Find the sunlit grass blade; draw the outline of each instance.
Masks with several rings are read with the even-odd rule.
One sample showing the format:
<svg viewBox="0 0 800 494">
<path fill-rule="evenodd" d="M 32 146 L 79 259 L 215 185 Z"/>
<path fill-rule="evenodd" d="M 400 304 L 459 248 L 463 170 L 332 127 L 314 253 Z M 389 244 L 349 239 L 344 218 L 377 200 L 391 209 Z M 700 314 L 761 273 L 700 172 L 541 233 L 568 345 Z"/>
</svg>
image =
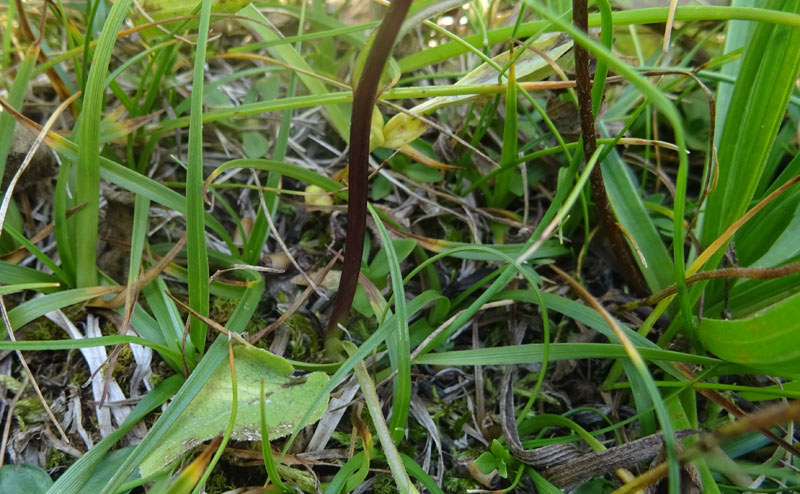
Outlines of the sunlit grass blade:
<svg viewBox="0 0 800 494">
<path fill-rule="evenodd" d="M 191 111 L 190 116 L 186 197 L 187 223 L 187 256 L 189 275 L 189 301 L 192 308 L 203 316 L 207 316 L 209 309 L 209 269 L 205 233 L 203 191 L 203 127 L 202 116 L 205 73 L 205 64 L 211 8 L 211 0 L 203 0 L 201 7 L 194 67 Z M 205 323 L 192 316 L 190 324 L 190 336 L 195 348 L 203 355 L 207 328 Z"/>
<path fill-rule="evenodd" d="M 100 149 L 100 124 L 104 102 L 106 76 L 117 34 L 131 4 L 131 0 L 121 0 L 113 4 L 99 37 L 87 78 L 80 117 L 77 171 L 80 178 L 77 182 L 75 197 L 78 204 L 86 203 L 86 207 L 77 212 L 74 217 L 76 236 L 75 241 L 76 283 L 78 287 L 92 286 L 97 284 L 96 248 L 98 232 L 100 171 L 99 153 Z"/>
<path fill-rule="evenodd" d="M 16 291 L 29 290 L 38 290 L 44 288 L 56 287 L 60 286 L 59 283 L 35 283 L 28 283 L 16 284 L 4 285 L 0 286 L 0 295 L 8 294 Z"/>
<path fill-rule="evenodd" d="M 368 204 L 369 210 L 378 229 L 387 257 L 390 273 L 392 292 L 394 299 L 396 320 L 398 325 L 397 330 L 391 334 L 390 339 L 393 343 L 390 347 L 390 358 L 394 367 L 397 371 L 397 376 L 394 381 L 394 387 L 392 413 L 389 429 L 394 442 L 400 441 L 404 436 L 408 420 L 411 395 L 409 324 L 409 315 L 407 311 L 403 279 L 397 254 L 390 236 L 373 206 Z"/>
<path fill-rule="evenodd" d="M 720 8 L 716 6 L 679 6 L 675 12 L 675 21 L 729 20 L 736 19 L 757 21 L 794 26 L 800 26 L 800 16 L 768 9 L 735 7 Z M 461 44 L 451 41 L 410 55 L 398 61 L 402 72 L 409 72 L 463 54 L 469 50 Z M 665 22 L 668 16 L 668 7 L 649 8 L 615 11 L 612 16 L 614 25 L 619 26 Z M 514 30 L 514 25 L 488 30 L 486 38 L 489 44 L 493 44 L 506 41 Z M 521 24 L 517 34 L 520 38 L 532 35 L 540 31 L 547 25 L 548 21 L 533 21 Z M 463 37 L 463 41 L 479 49 L 484 40 L 480 33 Z M 589 27 L 597 27 L 601 25 L 601 14 L 590 14 L 589 19 Z"/>
<path fill-rule="evenodd" d="M 702 226 L 702 239 L 705 244 L 711 243 L 748 209 L 763 171 L 766 159 L 785 113 L 788 99 L 794 90 L 800 58 L 800 28 L 762 23 L 756 26 L 743 54 L 742 63 L 733 92 L 722 132 L 719 150 L 720 169 L 716 190 L 709 195 Z M 794 2 L 769 1 L 766 6 L 784 11 L 786 16 L 800 13 L 800 3 Z M 711 269 L 715 268 L 724 253 L 722 248 L 711 260 L 707 267 Z M 742 242 L 765 241 L 742 238 Z M 721 284 L 712 284 L 717 290 L 721 288 Z"/>
</svg>

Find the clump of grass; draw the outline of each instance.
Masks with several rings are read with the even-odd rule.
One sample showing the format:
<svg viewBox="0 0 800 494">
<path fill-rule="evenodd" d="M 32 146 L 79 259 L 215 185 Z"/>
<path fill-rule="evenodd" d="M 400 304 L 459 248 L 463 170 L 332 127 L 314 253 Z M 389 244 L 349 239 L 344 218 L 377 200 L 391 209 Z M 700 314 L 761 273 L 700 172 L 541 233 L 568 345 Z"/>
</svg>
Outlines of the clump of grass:
<svg viewBox="0 0 800 494">
<path fill-rule="evenodd" d="M 739 409 L 767 408 L 777 398 L 796 398 L 800 252 L 796 239 L 800 206 L 796 84 L 800 59 L 800 6 L 775 0 L 756 5 L 633 8 L 630 1 L 412 2 L 404 25 L 404 0 L 364 13 L 354 1 L 331 10 L 325 2 L 229 5 L 205 0 L 196 5 L 144 5 L 165 29 L 142 27 L 145 17 L 126 1 L 88 3 L 83 12 L 15 3 L 0 7 L 0 102 L 0 175 L 5 170 L 15 128 L 36 134 L 58 157 L 58 173 L 38 186 L 4 190 L 0 219 L 0 289 L 9 335 L 25 326 L 24 341 L 0 341 L 1 350 L 20 350 L 10 372 L 22 375 L 21 359 L 30 359 L 50 402 L 61 393 L 32 351 L 60 359 L 88 342 L 70 340 L 41 316 L 59 310 L 80 328 L 90 315 L 103 318 L 103 336 L 88 345 L 141 344 L 149 355 L 125 346 L 109 376 L 120 376 L 139 359 L 153 358 L 151 385 L 125 423 L 67 468 L 48 492 L 77 494 L 95 471 L 110 471 L 101 492 L 117 492 L 177 420 L 228 354 L 227 335 L 210 332 L 202 317 L 224 322 L 227 331 L 254 334 L 292 308 L 286 320 L 256 344 L 284 353 L 301 372 L 322 369 L 331 376 L 316 404 L 338 394 L 356 371 L 371 414 L 356 420 L 359 394 L 347 403 L 349 412 L 326 432 L 350 452 L 311 470 L 327 493 L 355 489 L 354 477 L 388 493 L 409 481 L 432 492 L 473 490 L 477 485 L 426 440 L 439 435 L 451 456 L 491 454 L 514 474 L 494 481 L 501 489 L 529 482 L 548 489 L 547 479 L 524 466 L 498 431 L 515 426 L 526 449 L 579 438 L 551 416 L 563 416 L 610 447 L 622 437 L 666 433 L 669 492 L 680 492 L 678 454 L 670 431 L 708 425 L 723 431 L 698 443 L 722 440 L 732 421 L 753 441 L 725 450 L 733 462 L 715 462 L 713 456 L 693 456 L 705 493 L 800 485 L 779 447 L 795 449 L 772 436 L 768 461 L 755 464 L 758 431 L 781 427 L 758 413 L 732 420 Z M 126 235 L 104 239 L 108 184 L 135 195 Z M 121 463 L 98 469 L 107 453 L 140 420 L 150 431 Z M 97 244 L 102 241 L 126 260 L 127 279 L 121 287 L 98 264 Z M 515 367 L 510 396 L 524 399 L 511 418 L 498 416 L 503 366 Z M 344 280 L 335 294 L 314 274 L 342 253 L 345 261 L 330 268 Z M 272 447 L 301 455 L 307 442 L 298 427 Z M 216 469 L 205 489 L 253 487 Z M 284 273 L 255 271 L 273 253 L 288 261 Z M 45 406 L 26 392 L 8 417 Z M 285 485 L 309 488 L 278 463 Z M 96 437 L 100 421 L 92 415 L 82 424 Z M 197 316 L 190 316 L 170 297 L 177 292 Z M 143 480 L 154 491 L 167 489 L 164 479 Z M 67 460 L 50 454 L 47 467 L 67 466 Z M 606 394 L 574 391 L 576 380 Z M 306 424 L 313 410 L 299 410 L 298 423 Z M 358 313 L 348 310 L 358 283 Z M 289 281 L 300 271 L 310 289 Z M 389 465 L 393 475 L 369 471 Z M 153 410 L 170 403 L 154 422 Z M 733 387 L 728 381 L 761 383 Z M 86 442 L 72 433 L 77 449 Z"/>
</svg>

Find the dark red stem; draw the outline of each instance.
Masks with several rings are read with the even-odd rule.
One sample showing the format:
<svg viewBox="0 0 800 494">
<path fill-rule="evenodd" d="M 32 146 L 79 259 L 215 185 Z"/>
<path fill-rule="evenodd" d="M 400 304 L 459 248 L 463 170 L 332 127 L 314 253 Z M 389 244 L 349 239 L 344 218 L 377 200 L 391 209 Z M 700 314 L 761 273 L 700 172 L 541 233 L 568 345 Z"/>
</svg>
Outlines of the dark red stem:
<svg viewBox="0 0 800 494">
<path fill-rule="evenodd" d="M 599 220 L 607 237 L 619 264 L 620 270 L 635 293 L 639 296 L 645 296 L 649 293 L 646 283 L 617 223 L 609 202 L 603 180 L 600 163 L 592 171 L 590 175 L 590 187 L 592 200 L 595 204 Z M 574 50 L 576 82 L 584 153 L 587 160 L 593 155 L 597 148 L 596 141 L 596 135 L 592 105 L 592 86 L 588 51 L 576 42 Z M 587 0 L 573 0 L 573 20 L 575 26 L 585 32 L 588 30 L 588 23 Z"/>
<path fill-rule="evenodd" d="M 350 135 L 350 152 L 347 227 L 344 258 L 341 277 L 338 291 L 327 327 L 329 333 L 349 314 L 356 288 L 360 270 L 366 226 L 368 179 L 369 140 L 372 114 L 382 73 L 412 0 L 393 0 L 387 10 L 371 47 L 359 81 L 354 93 Z"/>
</svg>

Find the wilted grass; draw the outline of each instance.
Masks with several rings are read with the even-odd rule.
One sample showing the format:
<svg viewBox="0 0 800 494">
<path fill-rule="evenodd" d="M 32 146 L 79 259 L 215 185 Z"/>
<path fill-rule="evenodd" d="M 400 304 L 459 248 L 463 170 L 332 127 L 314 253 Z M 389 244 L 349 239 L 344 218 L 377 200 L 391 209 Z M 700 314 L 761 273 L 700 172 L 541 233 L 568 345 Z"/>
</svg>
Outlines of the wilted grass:
<svg viewBox="0 0 800 494">
<path fill-rule="evenodd" d="M 500 426 L 518 428 L 525 449 L 582 439 L 599 452 L 628 438 L 666 432 L 670 492 L 680 492 L 678 459 L 692 460 L 704 492 L 767 491 L 800 486 L 791 453 L 793 409 L 757 414 L 781 399 L 797 399 L 800 273 L 799 98 L 800 3 L 778 0 L 676 8 L 668 52 L 653 24 L 668 22 L 669 8 L 631 8 L 628 1 L 591 3 L 588 35 L 572 25 L 572 1 L 478 2 L 414 1 L 379 85 L 377 110 L 372 119 L 369 212 L 359 291 L 341 334 L 325 331 L 341 268 L 320 272 L 344 245 L 342 213 L 351 194 L 345 176 L 355 73 L 381 70 L 363 63 L 382 10 L 366 3 L 308 3 L 144 5 L 163 30 L 150 24 L 130 1 L 49 6 L 19 2 L 0 4 L 0 98 L 0 171 L 11 177 L 24 157 L 20 133 L 37 134 L 61 102 L 81 92 L 43 136 L 55 159 L 23 174 L 0 224 L 0 295 L 8 309 L 8 338 L 0 349 L 22 351 L 45 398 L 81 456 L 40 475 L 37 487 L 8 472 L 12 488 L 20 492 L 222 492 L 236 488 L 313 489 L 334 493 L 357 489 L 445 492 L 513 488 L 558 492 L 543 468 L 526 466 L 505 442 Z M 177 422 L 201 419 L 181 415 L 221 365 L 237 370 L 228 338 L 203 322 L 210 315 L 231 332 L 255 334 L 283 313 L 301 308 L 256 344 L 286 357 L 297 370 L 327 372 L 329 379 L 308 410 L 263 398 L 263 418 L 250 433 L 268 426 L 271 406 L 291 411 L 297 419 L 263 442 L 256 466 L 239 466 L 250 443 L 226 441 L 239 430 L 232 415 L 221 448 L 185 468 L 193 454 L 142 479 L 137 469 Z M 129 376 L 109 369 L 92 379 L 121 379 L 136 402 L 128 416 L 106 426 L 93 421 L 102 391 L 53 385 L 86 368 L 62 350 L 138 344 Z M 593 61 L 592 113 L 597 130 L 597 150 L 584 150 L 572 55 L 534 41 L 550 30 L 587 49 Z M 26 427 L 52 428 L 47 419 L 22 415 L 11 396 L 37 403 L 31 391 L 18 391 L 24 368 L 8 354 L 0 355 L 5 427 L 2 461 L 21 462 L 12 446 Z M 33 338 L 54 311 L 69 313 L 77 327 L 91 315 L 107 320 L 102 336 L 71 340 Z M 504 366 L 514 366 L 511 394 L 528 400 L 508 423 L 499 413 Z M 309 424 L 316 408 L 347 391 L 355 394 L 343 417 Z M 614 222 L 603 222 L 590 190 L 592 167 L 600 169 Z M 681 454 L 671 431 L 701 428 L 707 436 Z M 649 458 L 634 458 L 619 475 L 625 482 L 646 469 Z M 315 429 L 329 453 L 321 464 L 307 447 Z M 126 450 L 121 440 L 139 424 L 147 433 Z M 551 53 L 548 61 L 527 70 L 533 48 Z M 703 450 L 736 434 L 743 439 L 721 445 L 726 458 Z M 71 451 L 42 432 L 37 437 L 42 447 Z M 414 118 L 415 107 L 444 97 L 427 114 Z M 636 301 L 636 274 L 653 298 Z M 608 248 L 607 231 L 617 228 L 623 243 Z M 611 492 L 613 484 L 595 479 L 591 492 Z M 258 269 L 274 263 L 285 274 L 263 274 Z M 184 300 L 198 317 L 189 316 L 174 300 Z M 754 453 L 768 444 L 769 459 Z"/>
</svg>

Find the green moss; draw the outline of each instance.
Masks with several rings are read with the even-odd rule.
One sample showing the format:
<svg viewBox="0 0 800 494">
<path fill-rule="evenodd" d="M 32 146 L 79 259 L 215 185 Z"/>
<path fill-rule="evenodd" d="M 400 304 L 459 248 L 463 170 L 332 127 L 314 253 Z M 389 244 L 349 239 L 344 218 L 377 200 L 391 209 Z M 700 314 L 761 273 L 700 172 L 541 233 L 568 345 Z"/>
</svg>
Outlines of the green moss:
<svg viewBox="0 0 800 494">
<path fill-rule="evenodd" d="M 69 457 L 63 452 L 54 448 L 50 448 L 48 451 L 45 462 L 45 469 L 49 470 L 58 467 L 67 465 L 69 461 Z"/>
<path fill-rule="evenodd" d="M 395 481 L 390 474 L 381 473 L 376 476 L 372 486 L 372 491 L 376 494 L 394 494 L 398 492 Z"/>
<path fill-rule="evenodd" d="M 67 333 L 49 320 L 43 317 L 41 317 L 25 329 L 25 339 L 32 341 L 42 341 L 64 339 L 69 339 Z"/>
<path fill-rule="evenodd" d="M 408 420 L 408 432 L 407 439 L 398 444 L 398 450 L 410 457 L 415 457 L 419 452 L 418 448 L 421 446 L 424 447 L 428 434 L 427 430 L 422 426 L 418 424 L 415 420 Z"/>
<path fill-rule="evenodd" d="M 123 345 L 121 348 L 118 356 L 116 365 L 113 372 L 113 377 L 120 381 L 126 377 L 129 367 L 134 361 L 132 350 L 129 345 Z"/>
<path fill-rule="evenodd" d="M 209 477 L 204 490 L 209 494 L 220 494 L 229 490 L 235 486 L 227 484 L 227 475 L 220 469 L 218 464 L 212 473 Z"/>
<path fill-rule="evenodd" d="M 41 422 L 44 420 L 45 414 L 44 408 L 41 402 L 36 398 L 26 398 L 18 400 L 14 408 L 13 413 L 18 422 L 21 430 L 26 430 L 28 425 L 34 423 Z"/>
<path fill-rule="evenodd" d="M 319 340 L 317 332 L 308 318 L 298 313 L 294 313 L 283 323 L 290 330 L 290 338 L 289 345 L 293 359 L 307 361 L 311 356 L 315 356 L 319 350 Z"/>
<path fill-rule="evenodd" d="M 221 297 L 214 297 L 211 304 L 209 314 L 212 319 L 223 324 L 232 316 L 239 302 L 237 299 L 233 299 Z"/>
<path fill-rule="evenodd" d="M 455 494 L 465 494 L 470 489 L 475 489 L 475 483 L 468 479 L 460 477 L 453 471 L 445 472 L 442 488 L 444 492 Z"/>
<path fill-rule="evenodd" d="M 69 383 L 74 385 L 80 387 L 85 383 L 86 383 L 90 376 L 89 372 L 85 370 L 77 370 L 72 373 L 69 380 Z"/>
</svg>

